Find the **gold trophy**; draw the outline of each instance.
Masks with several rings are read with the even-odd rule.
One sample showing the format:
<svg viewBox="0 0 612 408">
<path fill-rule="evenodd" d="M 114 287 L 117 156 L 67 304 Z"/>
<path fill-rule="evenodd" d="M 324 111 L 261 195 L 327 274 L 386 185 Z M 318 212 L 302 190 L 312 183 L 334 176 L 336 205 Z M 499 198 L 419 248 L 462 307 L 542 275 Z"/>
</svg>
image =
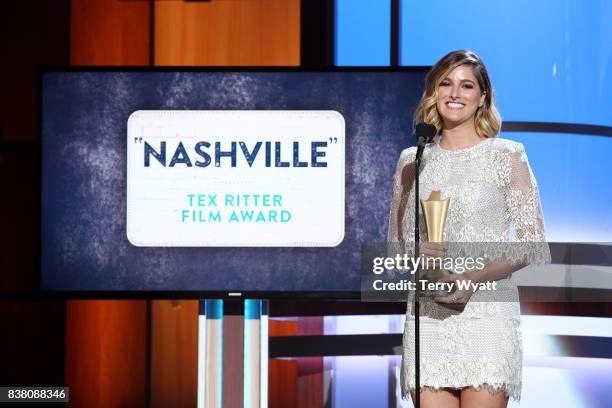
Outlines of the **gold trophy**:
<svg viewBox="0 0 612 408">
<path fill-rule="evenodd" d="M 450 202 L 450 197 L 442 200 L 440 191 L 432 191 L 428 199 L 426 200 L 421 199 L 420 202 L 425 220 L 427 230 L 428 242 L 432 242 L 439 243 L 443 241 L 445 223 Z M 443 277 L 450 275 L 452 273 L 442 268 L 442 263 L 440 259 L 429 259 L 429 265 L 425 264 L 420 279 L 427 281 L 425 289 L 421 292 L 423 296 L 434 297 L 448 296 L 451 292 L 439 287 L 433 288 L 426 288 L 432 283 L 436 283 Z M 434 268 L 427 268 L 434 262 Z"/>
</svg>

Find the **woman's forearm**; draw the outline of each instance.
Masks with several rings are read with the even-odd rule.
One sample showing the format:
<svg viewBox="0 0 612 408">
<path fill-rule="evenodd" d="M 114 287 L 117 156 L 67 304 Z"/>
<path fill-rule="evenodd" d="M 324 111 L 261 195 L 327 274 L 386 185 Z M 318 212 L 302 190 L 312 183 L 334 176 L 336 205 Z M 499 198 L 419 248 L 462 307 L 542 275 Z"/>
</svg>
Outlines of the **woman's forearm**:
<svg viewBox="0 0 612 408">
<path fill-rule="evenodd" d="M 505 278 L 527 265 L 523 263 L 512 263 L 504 259 L 492 262 L 486 265 L 483 269 L 467 272 L 466 275 L 475 283 L 500 280 Z"/>
</svg>

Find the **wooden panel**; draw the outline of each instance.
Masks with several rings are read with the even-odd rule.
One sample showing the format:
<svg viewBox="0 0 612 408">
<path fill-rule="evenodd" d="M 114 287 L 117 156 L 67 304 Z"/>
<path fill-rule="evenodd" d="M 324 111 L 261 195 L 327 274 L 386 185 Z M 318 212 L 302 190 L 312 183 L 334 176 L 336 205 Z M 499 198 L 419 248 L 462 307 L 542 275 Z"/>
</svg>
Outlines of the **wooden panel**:
<svg viewBox="0 0 612 408">
<path fill-rule="evenodd" d="M 146 338 L 147 332 L 147 305 L 145 301 L 68 301 L 66 307 L 66 340 L 65 385 L 71 388 L 70 406 L 79 407 L 144 407 L 146 403 L 146 382 L 147 356 Z"/>
<path fill-rule="evenodd" d="M 269 388 L 268 395 L 269 408 L 292 408 L 298 406 L 297 395 L 298 362 L 294 359 L 269 359 L 269 367 L 268 384 Z M 278 320 L 270 319 L 268 331 L 270 336 L 294 336 L 298 334 L 298 322 L 294 320 Z"/>
<path fill-rule="evenodd" d="M 297 320 L 282 320 L 270 319 L 268 327 L 268 333 L 270 337 L 275 336 L 283 336 L 298 335 L 298 324 Z"/>
<path fill-rule="evenodd" d="M 298 317 L 298 335 L 324 335 L 324 316 L 309 316 L 307 317 Z"/>
<path fill-rule="evenodd" d="M 257 66 L 300 65 L 300 0 L 216 0 L 209 2 L 155 1 L 155 65 L 180 65 Z"/>
<path fill-rule="evenodd" d="M 148 330 L 147 301 L 68 301 L 66 308 L 66 385 L 71 387 L 71 405 L 77 407 L 143 407 L 147 405 Z M 148 1 L 93 0 L 71 0 L 70 62 L 76 65 L 147 65 L 149 61 L 149 12 L 150 6 Z"/>
<path fill-rule="evenodd" d="M 297 388 L 296 395 L 297 393 L 298 408 L 318 408 L 323 406 L 323 372 L 324 366 L 323 361 L 323 357 L 306 357 L 306 358 L 297 358 L 298 366 Z"/>
<path fill-rule="evenodd" d="M 323 406 L 323 372 L 324 368 L 323 357 L 311 357 L 307 358 L 287 359 L 269 359 L 269 407 L 277 407 L 319 408 Z M 323 334 L 324 325 L 323 317 L 301 317 L 294 321 L 290 320 L 285 321 L 269 319 L 269 332 L 271 336 L 319 335 Z"/>
<path fill-rule="evenodd" d="M 70 59 L 72 65 L 148 65 L 150 61 L 150 3 L 146 1 L 97 0 L 71 0 L 71 26 Z"/>
<path fill-rule="evenodd" d="M 269 364 L 269 379 L 268 406 L 271 408 L 293 408 L 298 406 L 297 395 L 297 386 L 298 364 L 296 360 L 290 359 L 270 359 Z"/>
<path fill-rule="evenodd" d="M 151 407 L 195 407 L 197 403 L 197 357 L 198 335 L 198 301 L 179 301 L 159 300 L 152 302 L 151 362 Z"/>
</svg>

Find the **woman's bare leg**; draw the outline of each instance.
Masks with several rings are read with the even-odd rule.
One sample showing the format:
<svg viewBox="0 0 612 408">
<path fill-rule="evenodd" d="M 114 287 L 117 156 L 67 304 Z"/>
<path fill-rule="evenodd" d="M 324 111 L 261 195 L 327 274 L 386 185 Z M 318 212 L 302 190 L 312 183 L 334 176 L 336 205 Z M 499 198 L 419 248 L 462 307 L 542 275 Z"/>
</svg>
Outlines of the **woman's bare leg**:
<svg viewBox="0 0 612 408">
<path fill-rule="evenodd" d="M 461 389 L 460 400 L 461 408 L 507 408 L 508 396 L 502 389 L 494 392 L 486 387 L 482 387 L 479 391 L 471 387 Z"/>
<path fill-rule="evenodd" d="M 420 397 L 421 408 L 460 408 L 460 395 L 459 390 L 445 388 L 438 390 L 433 390 L 427 387 L 422 387 Z M 412 401 L 415 402 L 415 391 L 411 392 Z"/>
</svg>

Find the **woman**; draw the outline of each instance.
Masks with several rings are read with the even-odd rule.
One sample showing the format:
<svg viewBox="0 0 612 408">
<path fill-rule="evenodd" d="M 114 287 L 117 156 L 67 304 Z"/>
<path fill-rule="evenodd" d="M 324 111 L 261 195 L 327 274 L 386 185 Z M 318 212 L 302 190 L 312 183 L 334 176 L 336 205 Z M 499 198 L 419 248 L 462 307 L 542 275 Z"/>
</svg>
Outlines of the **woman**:
<svg viewBox="0 0 612 408">
<path fill-rule="evenodd" d="M 420 342 L 421 407 L 506 407 L 509 398 L 520 400 L 522 353 L 518 291 L 512 277 L 513 272 L 528 264 L 548 263 L 551 255 L 545 242 L 544 225 L 537 186 L 522 144 L 496 137 L 501 127 L 489 75 L 481 59 L 473 51 L 452 51 L 435 64 L 427 75 L 425 89 L 415 115 L 415 123 L 424 122 L 435 125 L 438 132 L 433 144 L 427 146 L 424 152 L 420 180 L 420 198 L 425 200 L 434 189 L 442 192 L 442 198 L 451 197 L 445 228 L 445 242 L 441 244 L 422 242 L 421 255 L 428 257 L 448 257 L 451 253 L 458 255 L 466 243 L 472 243 L 470 255 L 483 255 L 486 260 L 485 268 L 451 275 L 447 281 L 495 282 L 498 291 L 473 290 L 456 290 L 448 296 L 433 299 L 421 297 Z M 394 179 L 394 190 L 389 223 L 389 242 L 399 243 L 409 253 L 414 243 L 414 162 L 416 149 L 412 147 L 401 152 Z M 406 399 L 409 391 L 414 401 L 415 385 L 414 354 L 414 306 L 409 298 L 404 335 L 401 377 L 402 395 Z M 421 218 L 421 236 L 425 236 L 425 225 Z"/>
</svg>

